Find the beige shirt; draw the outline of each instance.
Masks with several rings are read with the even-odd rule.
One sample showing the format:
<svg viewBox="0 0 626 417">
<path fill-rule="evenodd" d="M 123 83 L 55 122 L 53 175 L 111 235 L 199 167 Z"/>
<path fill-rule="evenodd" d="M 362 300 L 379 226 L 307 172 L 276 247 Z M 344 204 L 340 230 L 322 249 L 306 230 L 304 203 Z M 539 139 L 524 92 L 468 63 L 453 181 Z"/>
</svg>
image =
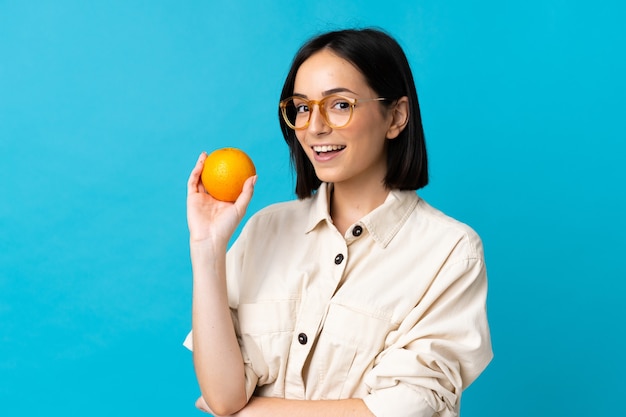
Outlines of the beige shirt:
<svg viewBox="0 0 626 417">
<path fill-rule="evenodd" d="M 248 394 L 295 399 L 330 399 L 361 398 L 377 417 L 455 416 L 459 413 L 461 392 L 482 372 L 492 358 L 490 337 L 486 314 L 487 281 L 481 241 L 472 229 L 434 209 L 412 191 L 391 191 L 383 204 L 356 223 L 342 236 L 333 225 L 329 212 L 329 185 L 323 184 L 312 198 L 273 205 L 252 216 L 227 254 L 227 275 L 230 305 L 245 364 Z M 191 347 L 191 333 L 184 343 Z"/>
</svg>

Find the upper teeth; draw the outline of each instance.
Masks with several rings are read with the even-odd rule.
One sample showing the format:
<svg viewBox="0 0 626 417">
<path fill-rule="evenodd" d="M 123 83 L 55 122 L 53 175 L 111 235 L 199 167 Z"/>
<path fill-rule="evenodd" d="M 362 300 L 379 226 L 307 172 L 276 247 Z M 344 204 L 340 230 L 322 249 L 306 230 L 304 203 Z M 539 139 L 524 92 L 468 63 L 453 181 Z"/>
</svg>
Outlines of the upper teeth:
<svg viewBox="0 0 626 417">
<path fill-rule="evenodd" d="M 346 146 L 336 145 L 323 145 L 321 146 L 313 146 L 313 150 L 316 152 L 327 152 L 342 149 Z"/>
</svg>

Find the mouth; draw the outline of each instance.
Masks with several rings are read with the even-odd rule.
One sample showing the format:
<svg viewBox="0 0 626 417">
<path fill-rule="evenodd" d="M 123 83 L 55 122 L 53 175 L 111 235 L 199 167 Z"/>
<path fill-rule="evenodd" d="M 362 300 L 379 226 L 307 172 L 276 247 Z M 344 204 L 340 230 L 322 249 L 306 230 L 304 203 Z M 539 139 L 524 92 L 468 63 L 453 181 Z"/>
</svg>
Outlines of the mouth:
<svg viewBox="0 0 626 417">
<path fill-rule="evenodd" d="M 334 153 L 338 152 L 346 148 L 346 146 L 342 145 L 318 145 L 316 146 L 312 146 L 313 151 L 318 155 Z"/>
</svg>

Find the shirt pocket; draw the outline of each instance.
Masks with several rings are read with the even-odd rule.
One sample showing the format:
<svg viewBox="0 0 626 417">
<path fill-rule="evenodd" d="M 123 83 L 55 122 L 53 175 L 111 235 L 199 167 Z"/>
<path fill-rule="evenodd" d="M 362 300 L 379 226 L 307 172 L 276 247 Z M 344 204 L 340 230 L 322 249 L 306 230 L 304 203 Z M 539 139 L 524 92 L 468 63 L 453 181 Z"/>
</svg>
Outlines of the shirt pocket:
<svg viewBox="0 0 626 417">
<path fill-rule="evenodd" d="M 384 350 L 385 340 L 389 332 L 398 327 L 391 322 L 391 315 L 378 312 L 370 312 L 339 304 L 331 304 L 318 340 L 318 345 L 315 353 L 320 391 L 320 398 L 335 399 L 361 397 L 367 394 L 367 388 L 363 382 L 364 375 L 372 368 L 377 355 Z"/>
<path fill-rule="evenodd" d="M 243 303 L 238 306 L 238 314 L 241 332 L 250 335 L 262 335 L 286 332 L 293 332 L 295 325 L 295 320 L 298 304 L 298 300 L 282 300 L 280 301 L 272 301 L 252 303 Z"/>
<path fill-rule="evenodd" d="M 295 318 L 299 302 L 295 300 L 283 300 L 279 301 L 273 301 L 239 304 L 237 312 L 243 357 L 248 361 L 259 378 L 258 386 L 283 381 L 285 370 L 284 358 L 288 357 L 288 350 L 295 326 Z"/>
</svg>

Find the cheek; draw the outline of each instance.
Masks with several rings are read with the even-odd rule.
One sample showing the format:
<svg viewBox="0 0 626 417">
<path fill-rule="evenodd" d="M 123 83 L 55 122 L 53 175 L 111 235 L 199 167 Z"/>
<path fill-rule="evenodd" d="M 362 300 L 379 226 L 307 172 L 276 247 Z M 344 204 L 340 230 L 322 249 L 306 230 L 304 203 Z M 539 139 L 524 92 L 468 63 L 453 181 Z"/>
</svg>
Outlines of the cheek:
<svg viewBox="0 0 626 417">
<path fill-rule="evenodd" d="M 306 146 L 304 141 L 305 137 L 304 131 L 296 131 L 295 135 L 297 140 L 302 147 L 305 151 L 307 150 L 307 146 Z"/>
</svg>

